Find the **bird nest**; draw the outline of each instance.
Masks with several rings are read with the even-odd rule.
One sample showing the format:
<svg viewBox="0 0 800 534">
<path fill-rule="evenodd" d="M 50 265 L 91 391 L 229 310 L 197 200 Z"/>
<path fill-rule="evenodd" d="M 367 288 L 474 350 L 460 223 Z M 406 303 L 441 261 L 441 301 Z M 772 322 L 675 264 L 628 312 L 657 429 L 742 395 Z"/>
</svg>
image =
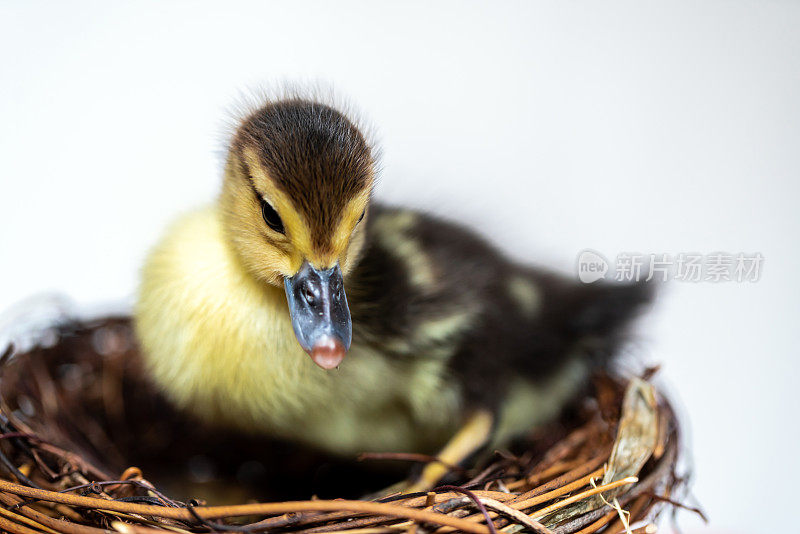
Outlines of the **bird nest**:
<svg viewBox="0 0 800 534">
<path fill-rule="evenodd" d="M 656 394 L 645 376 L 627 380 L 605 376 L 596 379 L 593 393 L 555 423 L 537 430 L 507 450 L 497 451 L 470 467 L 452 466 L 444 485 L 426 493 L 382 495 L 377 491 L 407 476 L 411 462 L 420 465 L 435 458 L 409 454 L 365 454 L 359 459 L 334 458 L 291 444 L 234 431 L 208 427 L 173 409 L 145 379 L 129 318 L 107 318 L 91 321 L 64 321 L 41 332 L 25 351 L 5 350 L 0 367 L 0 529 L 13 533 L 182 532 L 236 531 L 373 533 L 414 531 L 444 533 L 456 531 L 480 533 L 527 531 L 565 533 L 652 531 L 656 517 L 675 503 L 683 481 L 676 475 L 679 447 L 679 425 L 667 400 Z"/>
</svg>

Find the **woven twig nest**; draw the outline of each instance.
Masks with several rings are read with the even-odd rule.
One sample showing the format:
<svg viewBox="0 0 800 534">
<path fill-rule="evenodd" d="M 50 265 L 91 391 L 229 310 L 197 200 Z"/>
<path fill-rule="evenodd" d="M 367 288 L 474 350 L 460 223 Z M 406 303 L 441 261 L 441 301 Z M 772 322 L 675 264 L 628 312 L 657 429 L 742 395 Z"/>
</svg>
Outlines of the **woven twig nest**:
<svg viewBox="0 0 800 534">
<path fill-rule="evenodd" d="M 681 481 L 675 474 L 679 445 L 677 422 L 670 406 L 643 379 L 597 378 L 593 395 L 559 421 L 536 431 L 507 451 L 499 451 L 479 465 L 451 471 L 445 485 L 427 494 L 395 495 L 372 500 L 358 499 L 404 477 L 411 461 L 430 460 L 416 455 L 368 455 L 359 462 L 332 458 L 288 444 L 234 432 L 208 428 L 171 409 L 143 377 L 137 348 L 128 317 L 86 321 L 64 321 L 46 331 L 33 347 L 22 352 L 5 351 L 2 364 L 0 434 L 0 529 L 17 533 L 92 533 L 100 531 L 141 532 L 205 532 L 212 531 L 329 532 L 346 530 L 351 533 L 417 531 L 515 532 L 523 530 L 560 533 L 623 532 L 628 526 L 648 528 L 665 506 L 669 506 Z"/>
</svg>

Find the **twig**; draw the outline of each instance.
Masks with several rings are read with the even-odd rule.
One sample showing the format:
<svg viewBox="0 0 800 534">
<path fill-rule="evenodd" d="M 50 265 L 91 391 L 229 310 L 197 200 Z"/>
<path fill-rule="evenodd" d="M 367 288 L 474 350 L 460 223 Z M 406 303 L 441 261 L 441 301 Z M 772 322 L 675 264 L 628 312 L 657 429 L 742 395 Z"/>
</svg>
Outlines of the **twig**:
<svg viewBox="0 0 800 534">
<path fill-rule="evenodd" d="M 664 496 L 659 495 L 650 491 L 644 492 L 644 494 L 655 500 L 667 503 L 674 507 L 686 510 L 694 513 L 698 515 L 705 523 L 709 522 L 708 518 L 702 510 L 698 507 L 692 507 L 687 505 Z"/>
<path fill-rule="evenodd" d="M 562 475 L 519 496 L 516 500 L 525 500 L 551 491 L 563 487 L 568 484 L 588 475 L 596 476 L 600 473 L 604 473 L 605 469 L 603 465 L 608 458 L 609 450 L 606 454 L 598 455 L 582 464 L 574 469 Z"/>
<path fill-rule="evenodd" d="M 42 534 L 37 531 L 4 518 L 5 517 L 0 517 L 0 528 L 7 532 L 14 534 Z"/>
<path fill-rule="evenodd" d="M 334 500 L 336 501 L 318 500 L 314 501 L 290 501 L 275 503 L 262 503 L 225 506 L 197 507 L 193 511 L 205 519 L 255 515 L 268 515 L 306 511 L 348 511 L 381 514 L 448 526 L 478 534 L 490 533 L 489 529 L 485 526 L 439 514 L 396 505 L 363 501 Z M 0 479 L 0 490 L 36 499 L 95 509 L 190 521 L 196 518 L 187 508 L 172 508 L 115 501 L 65 494 L 21 486 Z"/>
<path fill-rule="evenodd" d="M 37 511 L 31 508 L 21 508 L 20 513 L 44 525 L 66 534 L 102 534 L 107 532 L 106 530 L 82 525 L 68 521 L 59 520 Z M 0 493 L 0 501 L 7 505 L 15 505 L 22 501 L 18 497 L 4 493 Z"/>
<path fill-rule="evenodd" d="M 441 486 L 436 490 L 446 490 L 462 493 L 472 500 L 483 515 L 486 520 L 487 525 L 491 534 L 497 534 L 497 532 L 490 516 L 480 499 L 472 491 L 456 486 L 447 485 Z"/>
<path fill-rule="evenodd" d="M 491 499 L 483 498 L 481 501 L 483 505 L 492 510 L 508 517 L 520 524 L 539 534 L 554 534 L 551 530 L 522 512 L 498 501 Z"/>
<path fill-rule="evenodd" d="M 35 521 L 29 518 L 19 514 L 0 508 L 0 515 L 5 517 L 18 523 L 22 523 L 27 525 L 38 529 L 48 533 L 49 534 L 59 534 L 58 531 L 54 530 Z"/>
<path fill-rule="evenodd" d="M 591 496 L 620 487 L 638 482 L 638 477 L 626 477 L 626 478 L 591 489 L 572 496 L 547 507 L 536 511 L 532 515 L 538 518 L 545 516 L 550 513 L 563 507 Z"/>
</svg>

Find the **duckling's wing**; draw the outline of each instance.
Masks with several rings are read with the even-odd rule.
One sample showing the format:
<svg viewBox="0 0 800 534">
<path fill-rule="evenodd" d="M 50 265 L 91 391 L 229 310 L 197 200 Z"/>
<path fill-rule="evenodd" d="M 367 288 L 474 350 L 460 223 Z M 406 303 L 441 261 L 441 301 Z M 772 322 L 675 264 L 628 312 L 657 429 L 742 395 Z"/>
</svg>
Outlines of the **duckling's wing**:
<svg viewBox="0 0 800 534">
<path fill-rule="evenodd" d="M 445 360 L 454 379 L 460 382 L 465 407 L 498 409 L 509 402 L 536 402 L 542 405 L 541 418 L 552 417 L 596 368 L 607 365 L 625 336 L 627 326 L 652 296 L 652 288 L 647 285 L 584 284 L 543 270 L 515 265 L 482 238 L 465 228 L 421 213 L 375 205 L 370 211 L 364 255 L 347 283 L 353 318 L 355 338 L 394 358 L 433 358 Z M 510 394 L 522 400 L 508 399 Z"/>
</svg>

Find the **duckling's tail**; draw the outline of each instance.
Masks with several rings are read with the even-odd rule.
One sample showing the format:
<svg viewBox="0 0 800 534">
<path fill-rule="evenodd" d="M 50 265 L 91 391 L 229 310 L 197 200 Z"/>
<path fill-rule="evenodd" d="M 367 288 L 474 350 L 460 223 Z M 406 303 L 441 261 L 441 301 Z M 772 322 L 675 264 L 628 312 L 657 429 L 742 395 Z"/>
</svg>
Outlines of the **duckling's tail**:
<svg viewBox="0 0 800 534">
<path fill-rule="evenodd" d="M 556 297 L 551 312 L 553 316 L 549 318 L 553 326 L 561 331 L 562 336 L 593 361 L 596 366 L 607 366 L 619 352 L 621 344 L 630 337 L 631 326 L 634 321 L 653 301 L 656 293 L 654 284 L 644 281 L 626 284 L 601 283 L 573 285 L 569 288 L 563 288 Z"/>
</svg>

